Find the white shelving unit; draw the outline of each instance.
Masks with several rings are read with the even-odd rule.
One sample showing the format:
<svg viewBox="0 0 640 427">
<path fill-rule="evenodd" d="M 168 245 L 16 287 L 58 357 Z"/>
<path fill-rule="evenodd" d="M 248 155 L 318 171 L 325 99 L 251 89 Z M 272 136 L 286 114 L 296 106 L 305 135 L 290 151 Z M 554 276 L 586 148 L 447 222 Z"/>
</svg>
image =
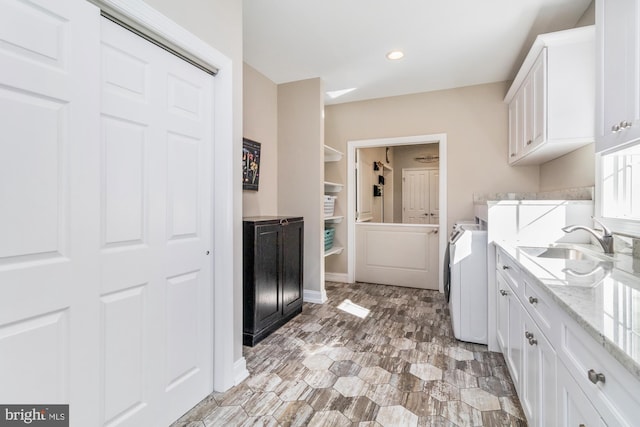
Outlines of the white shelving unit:
<svg viewBox="0 0 640 427">
<path fill-rule="evenodd" d="M 343 153 L 333 148 L 326 145 L 324 145 L 324 161 L 327 162 L 334 162 L 339 161 L 343 158 Z"/>
<path fill-rule="evenodd" d="M 343 184 L 336 183 L 325 181 L 324 184 L 324 189 L 325 193 L 337 193 L 341 191 L 343 191 L 342 190 L 344 186 Z"/>
<path fill-rule="evenodd" d="M 343 156 L 343 153 L 331 147 L 324 145 L 324 159 L 325 163 L 330 162 L 336 162 L 341 160 Z M 324 193 L 340 193 L 344 187 L 343 184 L 326 181 L 324 183 Z M 325 217 L 324 220 L 325 226 L 328 224 L 337 224 L 342 222 L 344 216 L 332 215 L 334 216 Z M 325 257 L 336 254 L 339 254 L 343 252 L 344 248 L 340 246 L 332 246 L 330 249 L 325 251 L 324 255 Z"/>
<path fill-rule="evenodd" d="M 325 257 L 336 254 L 340 254 L 342 253 L 344 248 L 342 247 L 337 246 L 333 246 L 333 247 L 326 251 L 324 255 Z"/>
<path fill-rule="evenodd" d="M 325 223 L 329 223 L 336 224 L 342 222 L 342 221 L 344 217 L 342 216 L 332 216 L 328 217 L 325 217 L 324 220 Z"/>
</svg>

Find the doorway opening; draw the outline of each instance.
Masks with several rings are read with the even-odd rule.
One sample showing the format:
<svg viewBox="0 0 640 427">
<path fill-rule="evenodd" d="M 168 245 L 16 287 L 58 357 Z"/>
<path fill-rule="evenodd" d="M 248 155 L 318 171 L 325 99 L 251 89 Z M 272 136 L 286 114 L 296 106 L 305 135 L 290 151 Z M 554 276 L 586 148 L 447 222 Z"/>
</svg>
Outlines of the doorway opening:
<svg viewBox="0 0 640 427">
<path fill-rule="evenodd" d="M 416 276 L 420 270 L 428 270 L 438 285 L 431 283 L 429 287 L 443 292 L 442 266 L 447 242 L 446 233 L 439 232 L 446 223 L 446 149 L 447 140 L 446 133 L 416 136 L 347 141 L 347 185 L 348 191 L 347 228 L 347 272 L 349 283 L 361 279 L 363 256 L 367 257 L 366 270 L 375 275 L 374 283 L 384 283 L 386 275 L 394 284 L 417 287 L 403 282 L 398 272 L 414 280 L 423 280 L 424 276 Z M 420 199 L 414 198 L 414 204 L 421 204 L 423 209 L 422 216 L 426 219 L 402 221 L 407 206 L 403 206 L 404 194 L 411 186 L 403 183 L 403 168 L 406 177 L 414 170 L 421 169 L 426 171 L 426 175 L 414 182 L 415 194 L 420 193 L 419 186 L 427 186 Z M 372 250 L 390 246 L 389 237 L 398 250 L 387 252 Z M 434 241 L 433 249 L 429 253 L 426 238 Z M 417 253 L 421 244 L 424 248 L 424 254 Z M 401 157 L 410 159 L 409 163 L 402 161 Z"/>
</svg>

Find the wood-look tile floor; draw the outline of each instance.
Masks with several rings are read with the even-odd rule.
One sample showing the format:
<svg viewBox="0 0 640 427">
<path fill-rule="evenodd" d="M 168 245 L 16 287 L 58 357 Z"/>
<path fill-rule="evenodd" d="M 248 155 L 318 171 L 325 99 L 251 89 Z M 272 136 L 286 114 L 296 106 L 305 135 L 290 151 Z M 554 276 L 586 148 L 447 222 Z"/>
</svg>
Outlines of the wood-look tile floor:
<svg viewBox="0 0 640 427">
<path fill-rule="evenodd" d="M 488 351 L 486 346 L 460 342 L 453 337 L 448 306 L 442 294 L 432 291 L 362 283 L 346 284 L 326 282 L 328 301 L 321 305 L 305 303 L 301 314 L 253 348 L 243 347 L 250 377 L 229 391 L 210 395 L 175 423 L 174 427 L 248 426 L 527 426 L 502 354 Z"/>
</svg>

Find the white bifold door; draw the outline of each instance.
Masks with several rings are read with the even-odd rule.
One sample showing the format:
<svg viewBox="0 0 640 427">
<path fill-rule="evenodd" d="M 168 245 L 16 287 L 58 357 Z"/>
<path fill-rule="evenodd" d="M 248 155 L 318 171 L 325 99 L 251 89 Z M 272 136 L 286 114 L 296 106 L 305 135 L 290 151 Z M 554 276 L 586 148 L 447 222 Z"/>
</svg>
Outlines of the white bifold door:
<svg viewBox="0 0 640 427">
<path fill-rule="evenodd" d="M 71 426 L 166 426 L 212 391 L 213 344 L 212 305 L 212 113 L 213 85 L 211 76 L 100 16 L 97 8 L 85 1 L 29 1 L 5 0 L 0 5 L 0 164 L 0 403 L 33 404 L 69 403 Z"/>
</svg>

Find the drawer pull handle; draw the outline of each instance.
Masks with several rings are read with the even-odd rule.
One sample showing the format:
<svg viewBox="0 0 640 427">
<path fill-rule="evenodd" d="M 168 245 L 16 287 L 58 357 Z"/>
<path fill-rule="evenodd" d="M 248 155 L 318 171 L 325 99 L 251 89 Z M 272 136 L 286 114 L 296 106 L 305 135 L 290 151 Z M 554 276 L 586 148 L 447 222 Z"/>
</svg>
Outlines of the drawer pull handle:
<svg viewBox="0 0 640 427">
<path fill-rule="evenodd" d="M 586 425 L 584 424 L 579 424 L 579 427 L 586 427 Z"/>
<path fill-rule="evenodd" d="M 532 345 L 537 345 L 538 341 L 532 337 L 528 339 L 529 345 L 534 346 Z"/>
<path fill-rule="evenodd" d="M 284 218 L 280 220 L 280 224 L 281 226 L 285 226 L 289 224 L 289 222 L 287 218 Z"/>
<path fill-rule="evenodd" d="M 504 270 L 508 270 L 510 267 L 506 265 L 503 265 L 502 268 Z"/>
<path fill-rule="evenodd" d="M 528 340 L 529 339 L 533 338 L 534 335 L 531 333 L 527 331 L 525 331 L 525 336 Z"/>
<path fill-rule="evenodd" d="M 499 291 L 502 296 L 505 296 L 509 293 L 505 290 L 502 289 Z"/>
<path fill-rule="evenodd" d="M 529 297 L 529 299 L 528 299 L 530 304 L 534 304 L 538 302 L 538 299 L 534 297 Z"/>
<path fill-rule="evenodd" d="M 593 384 L 597 384 L 599 382 L 605 383 L 605 375 L 602 373 L 596 373 L 595 370 L 591 369 L 588 372 L 588 378 Z"/>
</svg>

